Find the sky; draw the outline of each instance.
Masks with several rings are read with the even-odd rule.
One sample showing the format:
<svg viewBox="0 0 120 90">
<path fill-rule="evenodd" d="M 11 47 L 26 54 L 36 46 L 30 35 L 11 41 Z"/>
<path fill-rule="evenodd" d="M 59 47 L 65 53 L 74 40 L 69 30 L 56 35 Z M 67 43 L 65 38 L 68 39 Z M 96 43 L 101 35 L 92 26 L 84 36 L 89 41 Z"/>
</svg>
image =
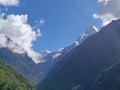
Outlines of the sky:
<svg viewBox="0 0 120 90">
<path fill-rule="evenodd" d="M 33 48 L 39 52 L 40 51 L 47 50 L 47 49 L 51 50 L 55 50 L 68 46 L 74 42 L 85 30 L 88 26 L 95 25 L 98 27 L 99 27 L 99 21 L 93 19 L 92 14 L 97 11 L 98 7 L 97 6 L 97 0 L 92 0 L 92 2 L 89 0 L 35 0 L 37 1 L 29 0 L 20 0 L 20 5 L 17 7 L 12 7 L 8 8 L 7 6 L 8 11 L 6 12 L 9 14 L 27 14 L 29 19 L 28 18 L 28 23 L 34 27 L 36 24 L 36 22 L 40 23 L 40 20 L 44 21 L 44 24 L 39 25 L 42 35 L 42 36 L 37 39 L 34 43 L 34 47 Z"/>
<path fill-rule="evenodd" d="M 50 50 L 54 51 L 58 49 L 63 48 L 72 44 L 80 35 L 84 33 L 86 28 L 93 25 L 97 28 L 100 29 L 101 27 L 106 25 L 112 21 L 120 18 L 120 7 L 119 9 L 120 4 L 120 0 L 33 0 L 0 0 L 0 36 L 1 42 L 0 47 L 9 47 L 13 52 L 17 53 L 21 53 L 27 52 L 29 56 L 33 58 L 35 62 L 38 58 L 40 50 L 41 51 L 46 50 Z M 7 42 L 6 35 L 14 41 L 13 43 L 9 42 L 9 45 L 5 43 Z M 19 44 L 19 50 L 18 48 L 15 43 Z"/>
</svg>

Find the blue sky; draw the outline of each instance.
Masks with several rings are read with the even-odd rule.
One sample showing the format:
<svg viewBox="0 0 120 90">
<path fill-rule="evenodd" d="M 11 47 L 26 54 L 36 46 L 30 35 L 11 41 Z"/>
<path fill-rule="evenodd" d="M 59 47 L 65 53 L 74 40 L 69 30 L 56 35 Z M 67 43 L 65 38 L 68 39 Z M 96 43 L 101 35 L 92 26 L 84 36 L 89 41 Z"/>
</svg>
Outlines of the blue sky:
<svg viewBox="0 0 120 90">
<path fill-rule="evenodd" d="M 98 0 L 34 0 L 36 1 L 30 0 L 21 0 L 20 3 L 21 4 L 17 7 L 7 7 L 8 9 L 6 13 L 11 14 L 27 14 L 29 19 L 28 18 L 28 23 L 33 26 L 37 25 L 36 24 L 35 22 L 37 19 L 38 23 L 42 17 L 44 20 L 44 24 L 39 26 L 42 33 L 42 37 L 39 37 L 35 42 L 34 40 L 33 46 L 34 50 L 39 52 L 42 50 L 47 50 L 45 49 L 54 50 L 68 46 L 74 42 L 81 34 L 85 32 L 86 27 L 93 25 L 94 25 L 98 28 L 100 28 L 101 23 L 100 20 L 94 19 L 93 17 L 93 13 L 96 13 L 98 10 Z"/>
<path fill-rule="evenodd" d="M 51 50 L 56 50 L 60 48 L 62 48 L 71 44 L 85 31 L 86 27 L 93 25 L 94 25 L 99 28 L 100 26 L 100 21 L 95 19 L 93 19 L 93 13 L 97 12 L 98 8 L 98 4 L 97 0 L 58 0 L 35 0 L 37 1 L 29 0 L 21 0 L 20 5 L 19 7 L 12 7 L 8 8 L 8 13 L 20 14 L 28 14 L 29 20 L 28 18 L 28 23 L 29 23 L 33 26 L 35 25 L 35 21 L 38 20 L 38 21 L 42 18 L 44 18 L 45 22 L 45 24 L 44 25 L 40 25 L 40 28 L 42 33 L 42 37 L 38 38 L 37 41 L 34 42 L 34 46 L 33 48 L 39 52 L 39 51 L 48 49 Z"/>
<path fill-rule="evenodd" d="M 37 0 L 36 3 L 32 3 L 32 1 L 30 2 L 26 2 L 30 5 L 27 6 L 32 7 L 29 9 L 30 17 L 32 18 L 31 21 L 34 22 L 35 19 L 43 18 L 45 19 L 45 23 L 42 27 L 41 25 L 42 37 L 34 44 L 36 44 L 35 46 L 41 50 L 47 49 L 54 50 L 59 49 L 57 48 L 62 48 L 71 44 L 80 36 L 80 34 L 84 33 L 85 30 L 87 26 L 95 25 L 95 26 L 99 27 L 100 25 L 99 21 L 95 20 L 92 15 L 96 12 L 98 8 L 97 5 L 98 5 L 97 0 L 61 0 Z M 32 20 L 33 19 L 34 17 L 34 20 Z M 31 9 L 31 13 L 30 11 Z"/>
<path fill-rule="evenodd" d="M 39 61 L 39 57 L 41 56 L 39 52 L 45 50 L 50 50 L 54 51 L 58 49 L 63 48 L 72 44 L 79 36 L 85 32 L 86 28 L 93 25 L 97 27 L 99 29 L 103 26 L 107 25 L 109 23 L 113 20 L 116 20 L 120 18 L 120 0 L 34 0 L 36 1 L 30 0 L 0 0 L 0 47 L 8 48 L 12 51 L 16 53 L 21 54 L 27 53 L 29 57 L 31 57 L 36 63 Z M 7 42 L 7 37 L 9 37 L 10 38 L 12 42 Z"/>
</svg>

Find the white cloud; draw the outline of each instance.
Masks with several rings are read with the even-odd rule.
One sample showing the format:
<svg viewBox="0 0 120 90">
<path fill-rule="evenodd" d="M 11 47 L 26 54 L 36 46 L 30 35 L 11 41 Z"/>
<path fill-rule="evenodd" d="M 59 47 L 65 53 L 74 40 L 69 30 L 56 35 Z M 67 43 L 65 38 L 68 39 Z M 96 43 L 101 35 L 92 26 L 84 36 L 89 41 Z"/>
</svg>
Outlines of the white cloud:
<svg viewBox="0 0 120 90">
<path fill-rule="evenodd" d="M 4 19 L 1 15 L 0 20 L 0 42 L 1 40 L 0 45 L 0 47 L 7 47 L 13 51 L 14 52 L 20 54 L 27 52 L 28 56 L 32 58 L 35 62 L 37 62 L 39 58 L 39 54 L 32 49 L 32 42 L 35 41 L 38 36 L 41 36 L 40 28 L 37 32 L 37 33 L 34 31 L 32 27 L 28 24 L 27 23 L 27 19 L 28 19 L 27 15 L 8 15 L 7 18 Z M 8 37 L 13 41 L 8 41 L 7 38 Z"/>
<path fill-rule="evenodd" d="M 19 2 L 19 0 L 0 0 L 0 4 L 6 6 L 18 6 Z"/>
<path fill-rule="evenodd" d="M 98 13 L 94 14 L 93 15 L 94 18 L 101 19 L 103 21 L 103 25 L 107 25 L 109 23 L 113 20 L 119 19 L 120 17 L 120 0 L 98 0 L 100 11 Z"/>
<path fill-rule="evenodd" d="M 37 33 L 38 38 L 39 37 L 42 36 L 40 28 L 38 28 Z"/>
<path fill-rule="evenodd" d="M 44 25 L 45 24 L 45 20 L 46 19 L 42 18 L 40 20 L 40 25 Z"/>
<path fill-rule="evenodd" d="M 1 39 L 0 45 L 0 49 L 2 47 L 6 47 L 13 51 L 14 53 L 18 53 L 21 54 L 25 53 L 25 50 L 18 46 L 15 42 L 11 41 L 8 37 L 1 33 L 0 34 L 0 41 Z"/>
</svg>

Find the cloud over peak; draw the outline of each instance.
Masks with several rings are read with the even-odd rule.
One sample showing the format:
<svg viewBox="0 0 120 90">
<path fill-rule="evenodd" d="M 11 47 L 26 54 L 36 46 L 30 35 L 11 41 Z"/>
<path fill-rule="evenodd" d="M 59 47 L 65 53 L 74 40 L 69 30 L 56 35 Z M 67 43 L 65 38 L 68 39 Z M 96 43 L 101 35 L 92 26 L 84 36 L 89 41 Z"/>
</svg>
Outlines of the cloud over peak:
<svg viewBox="0 0 120 90">
<path fill-rule="evenodd" d="M 37 32 L 36 33 L 33 29 L 28 23 L 27 25 L 28 16 L 26 15 L 9 15 L 4 19 L 1 15 L 0 20 L 0 38 L 1 42 L 0 43 L 0 47 L 6 47 L 10 49 L 14 52 L 20 54 L 25 53 L 25 51 L 28 55 L 30 57 L 36 62 L 37 62 L 39 58 L 39 54 L 32 49 L 33 43 L 32 45 L 33 41 L 35 41 L 38 36 L 41 36 L 40 30 L 39 28 Z M 8 42 L 7 37 L 9 37 L 12 41 L 13 42 Z"/>
<path fill-rule="evenodd" d="M 0 0 L 0 4 L 4 6 L 18 6 L 19 2 L 19 0 Z"/>
<path fill-rule="evenodd" d="M 93 15 L 94 18 L 101 19 L 103 22 L 103 26 L 108 24 L 109 23 L 113 20 L 119 19 L 120 17 L 120 6 L 119 8 L 120 4 L 120 0 L 98 0 L 99 8 L 100 9 L 98 13 L 94 14 Z"/>
</svg>

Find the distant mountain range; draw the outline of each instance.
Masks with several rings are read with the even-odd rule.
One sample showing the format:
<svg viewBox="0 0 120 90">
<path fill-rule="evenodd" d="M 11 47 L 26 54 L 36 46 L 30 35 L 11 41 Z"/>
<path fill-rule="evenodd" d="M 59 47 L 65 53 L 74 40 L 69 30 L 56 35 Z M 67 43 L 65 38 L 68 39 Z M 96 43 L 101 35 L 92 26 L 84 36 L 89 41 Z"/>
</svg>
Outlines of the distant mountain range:
<svg viewBox="0 0 120 90">
<path fill-rule="evenodd" d="M 88 37 L 93 34 L 97 32 L 97 29 L 93 26 L 88 28 L 87 29 L 85 33 L 86 34 L 81 35 L 78 40 L 77 40 L 71 45 L 62 49 L 57 50 L 59 51 L 53 52 L 47 51 L 39 53 L 43 56 L 39 59 L 46 60 L 46 62 L 37 64 L 33 62 L 33 61 L 27 54 L 27 53 L 22 54 L 18 54 L 14 52 L 13 53 L 14 49 L 12 48 L 10 48 L 9 43 L 13 43 L 15 47 L 19 47 L 19 45 L 15 43 L 10 38 L 6 36 L 7 41 L 6 42 L 8 45 L 8 47 L 9 48 L 5 47 L 0 46 L 0 59 L 7 64 L 11 65 L 13 67 L 21 74 L 25 77 L 34 85 L 38 84 L 47 74 L 52 68 L 55 64 L 57 62 L 64 56 L 74 48 L 78 46 L 80 44 Z M 19 50 L 23 51 L 25 50 L 21 49 Z"/>
<path fill-rule="evenodd" d="M 10 65 L 12 67 L 18 72 L 30 82 L 33 86 L 37 85 L 37 90 L 120 90 L 120 69 L 120 19 L 119 20 L 113 21 L 111 23 L 104 27 L 98 32 L 98 30 L 93 26 L 87 28 L 85 33 L 80 36 L 73 44 L 67 47 L 58 50 L 53 52 L 48 50 L 41 52 L 40 51 L 41 56 L 40 58 L 41 60 L 45 60 L 45 62 L 36 64 L 33 61 L 27 54 L 27 53 L 22 54 L 18 54 L 12 51 L 14 49 L 0 46 L 0 61 L 2 61 L 0 64 L 1 64 L 7 67 L 6 64 Z M 8 44 L 12 42 L 13 42 L 10 38 L 6 36 Z M 19 47 L 19 45 L 15 43 L 12 43 L 16 46 L 14 47 Z M 0 88 L 2 88 L 1 81 L 0 82 Z M 25 50 L 19 49 L 23 52 Z M 0 77 L 2 77 L 2 74 L 0 74 Z M 30 86 L 33 90 L 35 89 Z"/>
<path fill-rule="evenodd" d="M 80 37 L 71 45 L 67 47 L 61 49 L 57 49 L 59 50 L 53 52 L 48 50 L 44 51 L 40 53 L 41 55 L 40 61 L 41 60 L 45 60 L 45 62 L 44 63 L 40 63 L 39 62 L 38 67 L 40 70 L 41 71 L 46 75 L 47 75 L 47 74 L 52 68 L 55 64 L 57 62 L 68 53 L 72 51 L 71 50 L 77 47 L 78 46 L 86 39 L 90 36 L 98 32 L 98 30 L 94 27 L 96 26 L 91 26 L 87 28 L 84 34 L 80 35 Z"/>
<path fill-rule="evenodd" d="M 37 86 L 37 90 L 120 90 L 120 46 L 120 18 L 119 20 L 113 21 L 111 23 L 104 27 L 97 33 L 93 35 L 92 35 L 83 41 L 81 44 L 74 48 L 64 56 L 57 62 L 53 68 L 48 74 L 46 78 Z"/>
</svg>

